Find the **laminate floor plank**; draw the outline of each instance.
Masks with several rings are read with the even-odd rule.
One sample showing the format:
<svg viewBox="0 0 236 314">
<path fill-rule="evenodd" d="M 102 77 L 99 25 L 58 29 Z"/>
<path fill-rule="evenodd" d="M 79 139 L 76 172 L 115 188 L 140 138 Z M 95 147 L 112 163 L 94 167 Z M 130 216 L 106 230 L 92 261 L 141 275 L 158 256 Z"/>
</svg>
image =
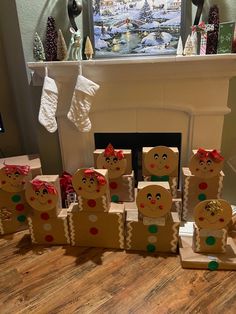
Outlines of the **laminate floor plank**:
<svg viewBox="0 0 236 314">
<path fill-rule="evenodd" d="M 182 269 L 178 255 L 156 254 L 150 255 L 140 252 L 116 250 L 108 250 L 100 248 L 82 248 L 66 246 L 47 247 L 32 245 L 27 230 L 11 236 L 0 237 L 0 314 L 37 313 L 102 313 L 122 314 L 131 313 L 204 313 L 208 314 L 217 313 L 236 313 L 236 272 L 230 271 L 215 271 Z"/>
</svg>

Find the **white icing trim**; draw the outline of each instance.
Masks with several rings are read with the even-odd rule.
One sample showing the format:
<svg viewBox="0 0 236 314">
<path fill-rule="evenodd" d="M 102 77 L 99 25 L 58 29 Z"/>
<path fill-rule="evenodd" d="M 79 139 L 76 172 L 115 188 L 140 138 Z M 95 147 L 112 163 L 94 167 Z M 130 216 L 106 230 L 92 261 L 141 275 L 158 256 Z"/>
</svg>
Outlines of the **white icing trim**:
<svg viewBox="0 0 236 314">
<path fill-rule="evenodd" d="M 220 198 L 221 197 L 221 193 L 223 188 L 223 176 L 220 176 L 219 180 L 219 184 L 217 194 L 217 198 Z"/>
<path fill-rule="evenodd" d="M 132 221 L 131 221 L 127 223 L 127 230 L 126 245 L 126 249 L 131 249 L 131 240 L 133 227 L 132 226 Z"/>
<path fill-rule="evenodd" d="M 227 238 L 227 230 L 226 229 L 222 229 L 223 234 L 222 239 L 222 252 L 224 252 L 225 254 L 226 250 Z"/>
<path fill-rule="evenodd" d="M 185 220 L 187 220 L 188 208 L 188 200 L 189 184 L 190 178 L 189 175 L 186 179 L 185 177 L 183 196 L 183 209 L 182 213 L 184 221 Z"/>
<path fill-rule="evenodd" d="M 172 227 L 173 234 L 173 238 L 171 242 L 171 252 L 175 253 L 177 250 L 178 239 L 178 235 L 179 229 L 178 231 L 179 223 L 174 223 Z"/>
<path fill-rule="evenodd" d="M 0 234 L 4 235 L 2 234 L 4 234 L 4 230 L 2 222 L 2 219 L 0 219 Z"/>
<path fill-rule="evenodd" d="M 107 199 L 107 198 L 104 194 L 102 197 L 102 203 L 104 210 L 104 212 L 108 212 Z"/>
<path fill-rule="evenodd" d="M 73 213 L 69 213 L 68 216 L 68 220 L 70 229 L 70 233 L 71 245 L 74 246 L 76 245 L 75 240 L 75 230 L 73 222 Z"/>
<path fill-rule="evenodd" d="M 198 228 L 195 228 L 196 235 L 195 239 L 196 237 L 195 250 L 196 252 L 200 252 L 200 233 Z"/>
<path fill-rule="evenodd" d="M 132 177 L 128 177 L 128 187 L 129 197 L 129 201 L 134 201 L 134 193 L 133 182 Z"/>
<path fill-rule="evenodd" d="M 118 225 L 119 233 L 119 240 L 120 248 L 123 249 L 124 249 L 124 230 L 123 219 L 123 215 L 119 213 L 115 214 L 118 216 L 118 221 L 119 227 Z"/>
<path fill-rule="evenodd" d="M 68 244 L 70 244 L 70 239 L 68 225 L 66 217 L 63 222 L 64 228 L 64 233 Z"/>
<path fill-rule="evenodd" d="M 80 211 L 84 210 L 83 209 L 83 200 L 81 196 L 78 196 L 78 206 Z"/>
<path fill-rule="evenodd" d="M 169 181 L 171 181 L 170 183 L 171 187 L 171 191 L 172 195 L 174 198 L 177 197 L 177 179 L 178 178 L 174 177 Z"/>
<path fill-rule="evenodd" d="M 35 238 L 33 226 L 33 222 L 31 217 L 28 217 L 27 219 L 28 221 L 29 229 L 31 237 L 32 243 L 37 243 Z"/>
</svg>

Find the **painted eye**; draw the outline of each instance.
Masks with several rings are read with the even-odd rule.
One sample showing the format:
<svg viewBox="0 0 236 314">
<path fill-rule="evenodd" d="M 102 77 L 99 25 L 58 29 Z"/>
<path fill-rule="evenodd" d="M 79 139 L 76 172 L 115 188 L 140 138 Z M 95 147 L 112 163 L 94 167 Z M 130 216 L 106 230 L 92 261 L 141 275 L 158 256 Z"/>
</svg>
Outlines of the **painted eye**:
<svg viewBox="0 0 236 314">
<path fill-rule="evenodd" d="M 110 162 L 110 158 L 108 157 L 107 156 L 105 160 L 108 164 Z"/>
<path fill-rule="evenodd" d="M 35 192 L 36 195 L 39 195 L 40 193 L 37 189 Z"/>
<path fill-rule="evenodd" d="M 48 190 L 47 189 L 43 189 L 42 193 L 45 195 L 46 194 L 48 194 Z"/>
<path fill-rule="evenodd" d="M 85 184 L 87 180 L 86 179 L 84 176 L 82 179 L 83 184 L 84 183 Z"/>
<path fill-rule="evenodd" d="M 199 163 L 200 165 L 204 165 L 204 161 L 200 160 Z"/>
<path fill-rule="evenodd" d="M 161 197 L 161 194 L 159 193 L 156 194 L 156 198 L 158 201 Z"/>
<path fill-rule="evenodd" d="M 154 159 L 158 159 L 159 157 L 159 155 L 158 154 L 154 154 Z"/>
<path fill-rule="evenodd" d="M 90 183 L 93 184 L 94 182 L 94 178 L 90 178 Z"/>
<path fill-rule="evenodd" d="M 147 195 L 147 199 L 150 200 L 152 199 L 152 197 L 151 193 L 148 193 Z"/>
<path fill-rule="evenodd" d="M 209 165 L 209 167 L 212 163 L 212 161 L 211 160 L 207 160 L 207 165 Z"/>
<path fill-rule="evenodd" d="M 118 158 L 116 157 L 115 158 L 114 156 L 113 161 L 115 164 L 118 160 Z"/>
<path fill-rule="evenodd" d="M 19 172 L 15 172 L 14 174 L 17 178 L 20 174 Z"/>
<path fill-rule="evenodd" d="M 163 160 L 166 160 L 167 158 L 167 154 L 163 154 L 162 157 Z"/>
</svg>

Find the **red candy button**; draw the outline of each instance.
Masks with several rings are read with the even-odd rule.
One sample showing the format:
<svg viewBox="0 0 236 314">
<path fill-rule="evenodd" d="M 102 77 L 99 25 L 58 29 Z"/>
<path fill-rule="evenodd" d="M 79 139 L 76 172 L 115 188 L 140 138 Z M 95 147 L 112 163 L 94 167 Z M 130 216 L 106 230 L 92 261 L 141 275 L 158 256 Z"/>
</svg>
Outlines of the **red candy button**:
<svg viewBox="0 0 236 314">
<path fill-rule="evenodd" d="M 90 201 L 89 199 L 87 203 L 89 207 L 95 207 L 96 205 L 96 201 L 92 199 L 90 199 Z"/>
<path fill-rule="evenodd" d="M 40 216 L 42 220 L 48 220 L 49 218 L 49 214 L 45 212 L 43 212 L 43 214 L 42 212 Z"/>
<path fill-rule="evenodd" d="M 199 188 L 200 190 L 204 190 L 207 189 L 208 185 L 206 182 L 203 182 L 199 184 Z"/>
<path fill-rule="evenodd" d="M 45 239 L 47 242 L 52 242 L 54 239 L 52 235 L 47 235 L 46 234 Z"/>
<path fill-rule="evenodd" d="M 92 235 L 96 235 L 98 233 L 98 229 L 94 227 L 92 228 L 90 228 L 90 232 Z"/>
<path fill-rule="evenodd" d="M 17 211 L 23 211 L 24 209 L 24 204 L 17 204 L 15 208 Z"/>
<path fill-rule="evenodd" d="M 115 182 L 110 182 L 110 188 L 113 189 L 117 189 L 117 183 Z"/>
</svg>

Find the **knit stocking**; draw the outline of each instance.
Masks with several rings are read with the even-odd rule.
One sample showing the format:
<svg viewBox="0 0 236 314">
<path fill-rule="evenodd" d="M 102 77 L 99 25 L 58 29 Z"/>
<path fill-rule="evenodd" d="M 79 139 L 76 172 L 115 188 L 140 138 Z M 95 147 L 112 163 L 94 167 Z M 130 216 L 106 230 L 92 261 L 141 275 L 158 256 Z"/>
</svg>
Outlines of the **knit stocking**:
<svg viewBox="0 0 236 314">
<path fill-rule="evenodd" d="M 100 86 L 97 84 L 81 75 L 79 75 L 77 79 L 77 80 L 74 92 L 72 98 L 71 106 L 67 115 L 68 119 L 72 121 L 79 130 L 79 131 L 84 132 L 89 132 L 91 128 L 91 122 L 88 115 L 91 107 L 91 100 L 92 100 L 91 96 L 94 96 L 96 92 L 99 88 Z"/>
<path fill-rule="evenodd" d="M 46 75 L 44 81 L 42 92 L 41 101 L 38 119 L 41 124 L 51 133 L 55 132 L 57 129 L 57 123 L 55 117 L 56 112 L 57 108 L 58 98 L 58 89 L 56 84 L 55 81 Z"/>
</svg>

